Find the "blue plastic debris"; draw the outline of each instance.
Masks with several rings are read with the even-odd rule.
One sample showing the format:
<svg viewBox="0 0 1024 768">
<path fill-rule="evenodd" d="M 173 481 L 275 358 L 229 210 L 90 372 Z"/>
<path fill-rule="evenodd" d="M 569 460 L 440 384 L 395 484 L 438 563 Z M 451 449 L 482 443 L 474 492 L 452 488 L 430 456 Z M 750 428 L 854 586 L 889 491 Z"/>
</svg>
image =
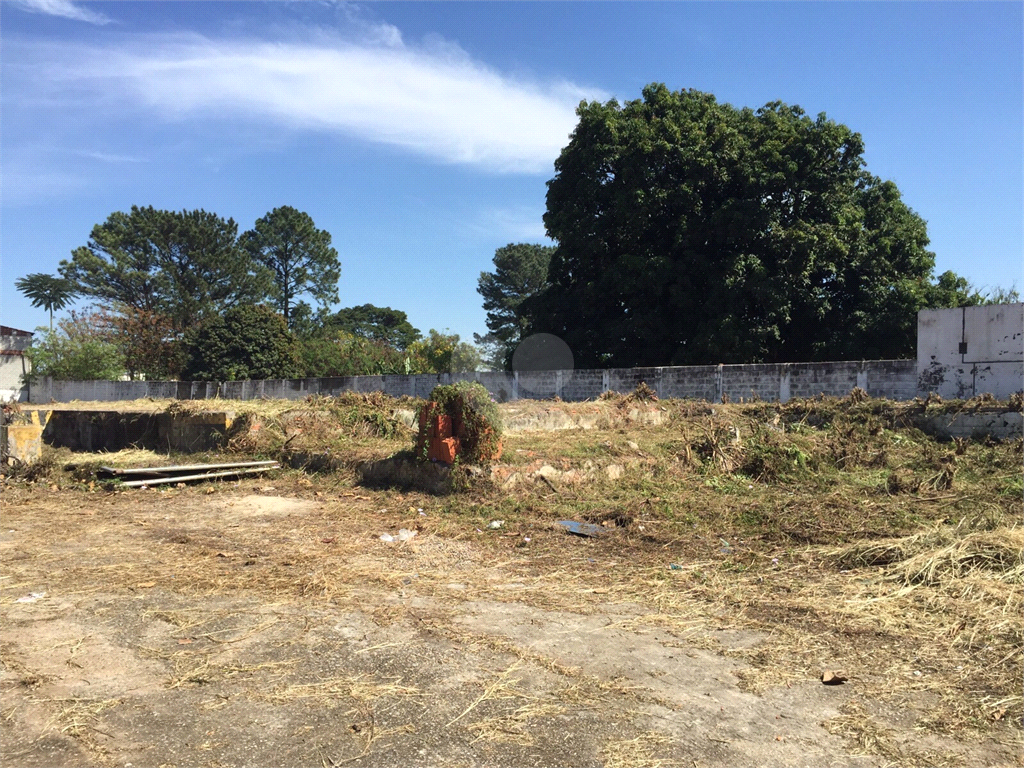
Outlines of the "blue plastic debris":
<svg viewBox="0 0 1024 768">
<path fill-rule="evenodd" d="M 604 533 L 608 530 L 597 525 L 569 520 L 561 520 L 556 523 L 566 528 L 569 533 L 580 536 L 587 537 L 595 537 Z"/>
</svg>

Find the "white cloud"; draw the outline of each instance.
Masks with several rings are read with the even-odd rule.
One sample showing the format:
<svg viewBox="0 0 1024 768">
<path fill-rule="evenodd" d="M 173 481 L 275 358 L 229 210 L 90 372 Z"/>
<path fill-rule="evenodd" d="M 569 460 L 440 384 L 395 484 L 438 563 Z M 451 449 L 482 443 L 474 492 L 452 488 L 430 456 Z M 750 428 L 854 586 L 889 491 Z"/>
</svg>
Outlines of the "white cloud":
<svg viewBox="0 0 1024 768">
<path fill-rule="evenodd" d="M 472 59 L 456 46 L 433 40 L 418 50 L 403 44 L 398 29 L 377 24 L 372 35 L 362 29 L 359 43 L 312 31 L 302 41 L 272 42 L 249 39 L 215 40 L 197 35 L 177 36 L 159 35 L 113 40 L 102 47 L 66 44 L 35 57 L 40 64 L 29 68 L 37 82 L 28 84 L 31 89 L 56 88 L 67 104 L 108 104 L 119 101 L 121 106 L 148 108 L 168 119 L 207 117 L 273 121 L 296 129 L 336 132 L 417 152 L 440 161 L 478 166 L 496 171 L 533 173 L 549 171 L 576 124 L 575 109 L 581 98 L 608 98 L 604 93 L 566 83 L 527 83 L 507 77 Z"/>
<path fill-rule="evenodd" d="M 30 12 L 56 16 L 100 25 L 109 24 L 112 20 L 102 14 L 83 7 L 69 0 L 11 0 L 12 5 Z"/>
</svg>

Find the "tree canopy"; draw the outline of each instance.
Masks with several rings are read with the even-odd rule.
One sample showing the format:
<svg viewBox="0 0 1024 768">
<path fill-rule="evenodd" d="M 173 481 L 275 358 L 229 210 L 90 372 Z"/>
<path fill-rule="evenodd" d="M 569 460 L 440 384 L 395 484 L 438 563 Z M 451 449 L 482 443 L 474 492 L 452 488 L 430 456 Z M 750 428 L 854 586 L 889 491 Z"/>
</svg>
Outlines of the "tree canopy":
<svg viewBox="0 0 1024 768">
<path fill-rule="evenodd" d="M 414 357 L 422 360 L 422 372 L 475 372 L 482 364 L 479 350 L 470 343 L 461 341 L 458 334 L 440 332 L 431 328 L 427 337 L 411 344 L 408 350 Z"/>
<path fill-rule="evenodd" d="M 292 326 L 296 297 L 307 293 L 313 296 L 322 307 L 338 300 L 337 285 L 340 275 L 340 264 L 337 251 L 331 245 L 332 238 L 329 232 L 317 229 L 309 215 L 289 206 L 283 206 L 275 209 L 256 222 L 253 229 L 243 234 L 240 240 L 241 245 L 255 261 L 267 268 L 272 276 L 271 296 L 277 308 Z"/>
<path fill-rule="evenodd" d="M 341 309 L 326 319 L 325 325 L 328 329 L 341 331 L 374 341 L 379 341 L 402 351 L 422 337 L 420 331 L 412 326 L 405 312 L 385 307 L 378 307 L 371 304 L 365 304 L 358 306 Z"/>
<path fill-rule="evenodd" d="M 60 275 L 73 283 L 83 295 L 93 298 L 102 306 L 116 310 L 126 307 L 171 318 L 179 333 L 207 317 L 238 305 L 255 303 L 266 298 L 269 282 L 266 271 L 237 246 L 237 223 L 202 210 L 176 212 L 133 206 L 129 213 L 115 212 L 105 222 L 94 227 L 88 244 L 73 250 L 71 259 L 60 261 Z"/>
<path fill-rule="evenodd" d="M 896 186 L 865 171 L 861 135 L 821 114 L 813 120 L 798 107 L 774 101 L 755 111 L 718 103 L 714 96 L 694 90 L 673 92 L 661 84 L 646 86 L 641 100 L 580 103 L 577 127 L 556 162 L 556 176 L 548 182 L 546 229 L 558 244 L 548 271 L 548 286 L 518 308 L 534 332 L 549 332 L 564 338 L 582 367 L 789 361 L 904 356 L 914 351 L 917 311 L 934 303 L 933 263 L 925 222 L 904 203 Z"/>
<path fill-rule="evenodd" d="M 297 378 L 303 375 L 297 340 L 288 329 L 282 316 L 266 306 L 245 306 L 233 307 L 223 314 L 211 317 L 185 336 L 185 347 L 188 355 L 183 378 L 187 380 L 231 381 L 235 380 Z"/>
<path fill-rule="evenodd" d="M 521 311 L 522 302 L 541 291 L 547 283 L 548 269 L 555 247 L 536 244 L 511 243 L 496 250 L 493 260 L 495 272 L 481 272 L 478 282 L 478 293 L 484 298 L 483 307 L 487 313 L 486 322 L 489 332 L 486 336 L 477 336 L 476 341 L 492 349 L 492 364 L 496 367 L 507 368 L 513 352 L 530 322 Z"/>
<path fill-rule="evenodd" d="M 71 281 L 44 273 L 33 273 L 17 279 L 15 283 L 16 288 L 31 301 L 32 307 L 41 307 L 48 311 L 50 320 L 50 330 L 53 331 L 53 312 L 61 310 L 73 301 L 78 294 L 76 287 Z"/>
<path fill-rule="evenodd" d="M 25 353 L 32 362 L 32 370 L 29 379 L 47 376 L 63 380 L 115 380 L 124 375 L 126 368 L 124 355 L 115 343 L 111 340 L 105 317 L 100 313 L 77 313 L 72 311 L 68 317 L 58 322 L 56 329 L 41 330 Z"/>
</svg>

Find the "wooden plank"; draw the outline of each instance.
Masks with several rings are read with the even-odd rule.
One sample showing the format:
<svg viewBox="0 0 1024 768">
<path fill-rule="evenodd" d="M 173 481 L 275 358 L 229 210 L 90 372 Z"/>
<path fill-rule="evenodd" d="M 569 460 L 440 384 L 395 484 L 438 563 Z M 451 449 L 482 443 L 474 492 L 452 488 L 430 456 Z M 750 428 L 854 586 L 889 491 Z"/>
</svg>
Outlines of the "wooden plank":
<svg viewBox="0 0 1024 768">
<path fill-rule="evenodd" d="M 246 469 L 237 469 L 220 472 L 179 476 L 163 477 L 154 479 L 126 481 L 120 485 L 127 487 L 136 487 L 209 479 L 214 479 L 262 472 L 279 468 L 276 462 L 273 466 L 269 466 Z"/>
<path fill-rule="evenodd" d="M 188 472 L 196 470 L 212 470 L 264 466 L 278 463 L 273 460 L 211 464 L 199 464 L 161 467 L 127 468 L 100 467 L 100 471 L 113 475 L 130 475 L 159 474 L 183 472 Z"/>
</svg>

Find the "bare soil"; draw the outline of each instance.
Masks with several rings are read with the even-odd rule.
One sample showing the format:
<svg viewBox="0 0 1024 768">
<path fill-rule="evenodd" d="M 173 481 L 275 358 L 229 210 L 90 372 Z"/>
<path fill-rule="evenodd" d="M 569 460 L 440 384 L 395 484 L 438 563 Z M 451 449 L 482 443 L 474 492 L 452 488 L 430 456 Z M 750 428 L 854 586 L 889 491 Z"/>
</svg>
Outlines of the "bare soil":
<svg viewBox="0 0 1024 768">
<path fill-rule="evenodd" d="M 284 495 L 265 479 L 201 488 L 109 493 L 15 485 L 5 489 L 2 535 L 2 752 L 4 765 L 440 765 L 698 765 L 884 765 L 823 725 L 859 712 L 895 739 L 963 764 L 1016 765 L 1020 756 L 999 732 L 972 744 L 912 730 L 930 702 L 894 709 L 864 696 L 856 684 L 826 687 L 811 676 L 754 694 L 740 685 L 748 665 L 728 655 L 730 650 L 758 648 L 764 634 L 733 629 L 728 611 L 709 624 L 695 614 L 694 633 L 659 628 L 644 620 L 658 609 L 640 599 L 596 601 L 621 563 L 614 546 L 543 530 L 476 533 L 446 529 L 436 498 L 355 489 L 322 491 L 291 476 Z M 566 572 L 594 574 L 593 587 L 581 586 L 577 611 L 539 607 L 518 601 L 519 594 L 543 595 L 543 584 Z M 422 533 L 404 544 L 383 543 L 380 533 L 414 526 Z"/>
</svg>

